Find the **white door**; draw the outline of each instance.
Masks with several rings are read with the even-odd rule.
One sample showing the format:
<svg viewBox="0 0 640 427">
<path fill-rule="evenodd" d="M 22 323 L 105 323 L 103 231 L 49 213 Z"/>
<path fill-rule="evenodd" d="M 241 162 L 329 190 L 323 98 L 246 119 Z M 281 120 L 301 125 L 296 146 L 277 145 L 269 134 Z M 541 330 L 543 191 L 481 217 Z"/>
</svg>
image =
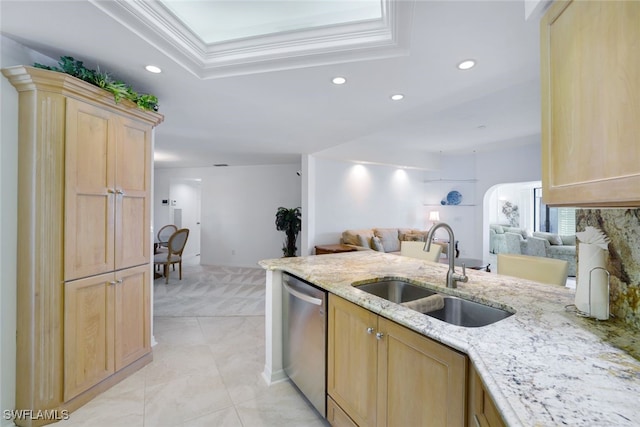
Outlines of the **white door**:
<svg viewBox="0 0 640 427">
<path fill-rule="evenodd" d="M 186 228 L 190 229 L 188 241 L 183 254 L 185 258 L 199 257 L 195 261 L 199 263 L 200 249 L 200 229 L 201 207 L 201 179 L 196 178 L 192 179 L 172 179 L 170 186 L 170 203 L 172 222 L 179 228 Z"/>
</svg>

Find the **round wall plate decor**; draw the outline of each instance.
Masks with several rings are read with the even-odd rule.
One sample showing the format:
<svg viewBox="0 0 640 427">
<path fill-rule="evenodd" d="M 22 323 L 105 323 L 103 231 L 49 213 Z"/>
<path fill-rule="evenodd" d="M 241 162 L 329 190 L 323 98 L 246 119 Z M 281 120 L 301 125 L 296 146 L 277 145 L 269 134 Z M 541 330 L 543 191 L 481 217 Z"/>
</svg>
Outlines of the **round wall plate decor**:
<svg viewBox="0 0 640 427">
<path fill-rule="evenodd" d="M 460 192 L 454 190 L 449 192 L 446 199 L 447 200 L 447 204 L 452 205 L 458 205 L 460 204 L 462 200 L 462 196 Z"/>
</svg>

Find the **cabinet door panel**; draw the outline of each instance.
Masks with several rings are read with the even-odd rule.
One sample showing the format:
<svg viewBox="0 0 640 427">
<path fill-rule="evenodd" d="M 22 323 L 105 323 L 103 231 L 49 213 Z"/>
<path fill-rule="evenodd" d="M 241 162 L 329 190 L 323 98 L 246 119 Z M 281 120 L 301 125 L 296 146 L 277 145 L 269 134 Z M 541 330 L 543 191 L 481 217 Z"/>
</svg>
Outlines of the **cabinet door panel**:
<svg viewBox="0 0 640 427">
<path fill-rule="evenodd" d="M 125 118 L 120 118 L 121 127 L 118 135 L 116 152 L 117 156 L 115 177 L 117 190 L 116 199 L 116 269 L 139 265 L 150 261 L 150 209 L 151 127 Z"/>
<path fill-rule="evenodd" d="M 150 351 L 150 327 L 149 314 L 150 298 L 149 294 L 150 278 L 150 265 L 145 265 L 120 271 L 116 273 L 117 284 L 115 290 L 115 366 L 116 370 L 128 365 L 146 354 Z"/>
<path fill-rule="evenodd" d="M 543 103 L 542 128 L 543 182 L 544 187 L 543 196 L 547 204 L 562 205 L 637 205 L 640 201 L 640 120 L 640 51 L 637 42 L 640 38 L 640 2 L 606 2 L 574 1 L 556 3 L 545 16 L 541 28 L 542 73 L 541 80 Z"/>
<path fill-rule="evenodd" d="M 65 160 L 65 281 L 114 270 L 114 223 L 113 219 L 114 201 L 113 190 L 114 186 L 113 163 L 115 156 L 113 141 L 113 116 L 95 107 L 72 99 L 67 99 L 67 126 Z"/>
<path fill-rule="evenodd" d="M 329 394 L 340 406 L 359 426 L 376 426 L 376 418 L 377 356 L 377 341 L 374 334 L 367 334 L 367 328 L 377 329 L 377 316 L 373 313 L 331 294 L 329 294 L 329 304 L 328 371 L 327 385 Z"/>
<path fill-rule="evenodd" d="M 466 405 L 466 356 L 436 342 L 385 319 L 379 318 L 379 328 L 384 334 L 380 349 L 379 362 L 380 381 L 378 387 L 379 391 L 378 410 L 379 425 L 394 426 L 459 426 L 464 425 Z"/>
<path fill-rule="evenodd" d="M 65 283 L 64 309 L 64 400 L 67 401 L 110 375 L 114 372 L 114 330 L 113 326 L 114 278 L 113 273 L 109 273 Z"/>
</svg>

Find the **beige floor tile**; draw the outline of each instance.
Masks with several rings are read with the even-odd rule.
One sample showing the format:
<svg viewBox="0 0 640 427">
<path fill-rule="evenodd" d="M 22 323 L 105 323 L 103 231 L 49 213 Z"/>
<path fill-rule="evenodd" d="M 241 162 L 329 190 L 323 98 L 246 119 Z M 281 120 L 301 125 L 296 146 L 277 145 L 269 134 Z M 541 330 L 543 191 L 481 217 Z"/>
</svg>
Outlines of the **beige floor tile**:
<svg viewBox="0 0 640 427">
<path fill-rule="evenodd" d="M 255 351 L 256 345 L 264 346 L 264 339 L 265 329 L 264 316 L 236 316 L 234 317 L 204 317 L 198 318 L 203 335 L 206 342 L 211 345 L 211 348 L 215 355 L 246 350 Z"/>
<path fill-rule="evenodd" d="M 219 376 L 218 368 L 208 345 L 184 346 L 171 346 L 165 345 L 158 348 L 154 353 L 154 361 L 146 367 L 145 371 L 146 375 L 146 385 L 147 387 L 193 375 L 204 375 Z"/>
<path fill-rule="evenodd" d="M 220 376 L 201 374 L 189 376 L 152 386 L 147 386 L 145 404 L 145 426 L 151 427 L 174 426 L 183 424 L 187 420 L 197 418 L 225 408 L 231 408 L 233 405 L 225 386 Z"/>
<path fill-rule="evenodd" d="M 216 362 L 232 400 L 236 404 L 261 397 L 265 393 L 269 393 L 270 389 L 265 382 L 261 375 L 264 369 L 264 351 L 258 352 L 232 355 L 222 359 L 218 358 Z"/>
<path fill-rule="evenodd" d="M 256 399 L 236 405 L 237 411 L 244 426 L 259 427 L 275 426 L 282 427 L 298 427 L 302 426 L 313 427 L 325 427 L 329 424 L 322 418 L 317 413 L 308 402 L 301 397 L 298 392 L 290 382 L 282 382 L 269 387 L 269 393 L 266 393 Z"/>
<path fill-rule="evenodd" d="M 145 388 L 140 388 L 128 390 L 116 389 L 115 392 L 113 388 L 108 391 L 98 396 L 77 410 L 71 413 L 69 419 L 56 423 L 56 426 L 65 427 L 117 427 L 121 426 L 142 427 L 145 404 Z"/>
<path fill-rule="evenodd" d="M 182 425 L 184 427 L 243 427 L 235 408 L 225 408 L 225 409 L 208 414 L 201 417 L 185 421 Z"/>
<path fill-rule="evenodd" d="M 193 317 L 154 317 L 154 337 L 159 344 L 182 345 L 189 345 L 206 344 L 205 339 L 203 335 L 197 318 Z"/>
</svg>

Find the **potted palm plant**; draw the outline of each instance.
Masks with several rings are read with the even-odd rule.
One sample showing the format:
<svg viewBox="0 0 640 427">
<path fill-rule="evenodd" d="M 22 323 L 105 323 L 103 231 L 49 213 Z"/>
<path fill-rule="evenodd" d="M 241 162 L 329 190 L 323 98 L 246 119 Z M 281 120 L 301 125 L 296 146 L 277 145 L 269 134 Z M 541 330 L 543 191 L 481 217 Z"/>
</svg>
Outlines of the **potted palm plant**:
<svg viewBox="0 0 640 427">
<path fill-rule="evenodd" d="M 297 249 L 296 244 L 298 234 L 301 230 L 301 207 L 291 208 L 279 207 L 276 214 L 276 218 L 275 222 L 277 230 L 285 232 L 286 238 L 283 245 L 283 253 L 285 257 L 295 257 Z"/>
</svg>

